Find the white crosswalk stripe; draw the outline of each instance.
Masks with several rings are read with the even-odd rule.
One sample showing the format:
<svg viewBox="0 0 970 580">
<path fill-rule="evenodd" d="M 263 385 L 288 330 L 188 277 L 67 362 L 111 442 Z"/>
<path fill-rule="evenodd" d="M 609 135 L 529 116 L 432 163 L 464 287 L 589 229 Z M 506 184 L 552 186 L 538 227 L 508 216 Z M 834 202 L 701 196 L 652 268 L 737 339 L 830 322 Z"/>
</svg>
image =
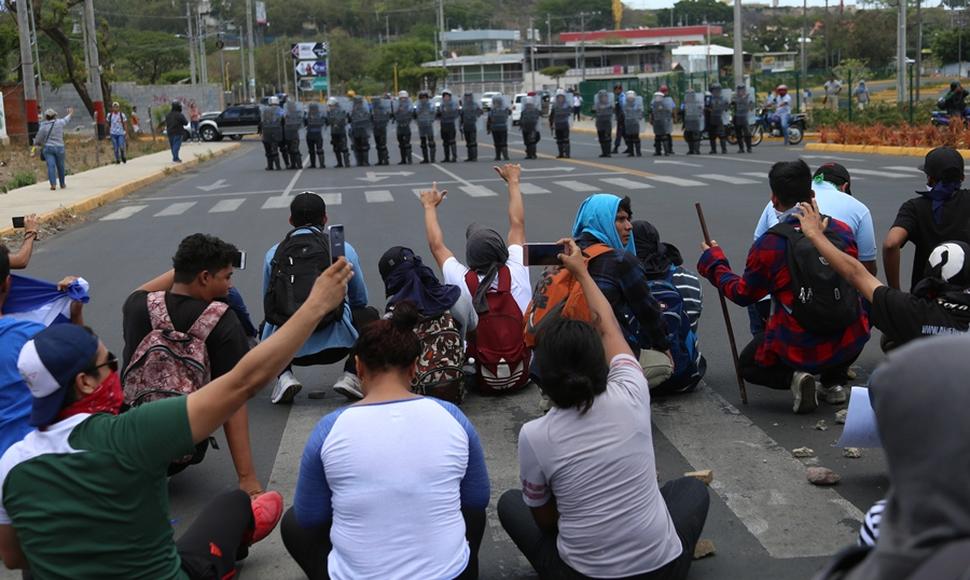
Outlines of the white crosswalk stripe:
<svg viewBox="0 0 970 580">
<path fill-rule="evenodd" d="M 421 196 L 421 192 L 426 190 L 428 188 L 413 188 L 412 190 L 415 196 L 419 198 L 419 200 Z"/>
<path fill-rule="evenodd" d="M 546 194 L 551 192 L 549 190 L 531 183 L 520 183 L 520 190 L 523 195 Z"/>
<path fill-rule="evenodd" d="M 636 190 L 653 188 L 653 186 L 649 184 L 624 178 L 602 178 L 601 181 L 627 190 Z"/>
<path fill-rule="evenodd" d="M 102 221 L 113 221 L 126 219 L 148 207 L 147 205 L 130 205 L 121 208 L 99 219 Z"/>
<path fill-rule="evenodd" d="M 321 196 L 327 206 L 338 205 L 342 204 L 342 193 L 325 193 L 323 194 L 317 194 Z"/>
<path fill-rule="evenodd" d="M 261 209 L 278 209 L 289 208 L 292 198 L 285 195 L 275 196 L 267 198 L 267 199 L 261 207 Z"/>
<path fill-rule="evenodd" d="M 499 196 L 496 192 L 480 185 L 464 185 L 459 188 L 471 197 L 488 197 Z"/>
<path fill-rule="evenodd" d="M 690 187 L 703 186 L 707 185 L 706 183 L 699 181 L 688 179 L 671 176 L 659 175 L 652 175 L 645 178 L 655 181 L 683 187 Z"/>
<path fill-rule="evenodd" d="M 239 198 L 235 199 L 230 199 L 222 200 L 215 204 L 209 211 L 209 213 L 228 213 L 236 210 L 245 202 L 245 198 Z"/>
<path fill-rule="evenodd" d="M 742 172 L 738 174 L 756 178 L 764 179 L 768 179 L 768 175 L 767 172 Z"/>
<path fill-rule="evenodd" d="M 721 174 L 699 174 L 695 176 L 699 178 L 736 185 L 756 184 L 758 182 L 752 179 Z"/>
<path fill-rule="evenodd" d="M 554 181 L 555 184 L 570 190 L 578 192 L 594 192 L 602 189 L 579 181 L 569 180 L 563 181 Z"/>
<path fill-rule="evenodd" d="M 857 168 L 847 168 L 850 174 L 853 178 L 857 175 L 867 175 L 871 176 L 896 179 L 897 178 L 904 178 L 911 179 L 914 177 L 912 174 L 896 173 L 880 170 L 869 170 Z"/>
<path fill-rule="evenodd" d="M 166 217 L 179 216 L 183 214 L 188 210 L 197 204 L 197 202 L 178 202 L 170 205 L 153 216 L 156 217 Z"/>
<path fill-rule="evenodd" d="M 382 203 L 393 202 L 394 198 L 389 190 L 375 190 L 371 191 L 365 191 L 365 198 L 367 203 Z"/>
<path fill-rule="evenodd" d="M 923 174 L 923 171 L 916 167 L 902 166 L 887 166 L 883 168 L 885 169 L 895 171 L 899 171 L 910 172 L 918 174 Z"/>
</svg>

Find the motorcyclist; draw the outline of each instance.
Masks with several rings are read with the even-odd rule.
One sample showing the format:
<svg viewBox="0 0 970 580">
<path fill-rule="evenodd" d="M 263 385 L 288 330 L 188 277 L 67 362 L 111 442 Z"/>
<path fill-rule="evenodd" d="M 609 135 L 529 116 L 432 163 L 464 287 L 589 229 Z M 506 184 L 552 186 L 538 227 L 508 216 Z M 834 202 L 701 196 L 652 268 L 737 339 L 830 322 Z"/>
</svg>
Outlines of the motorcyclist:
<svg viewBox="0 0 970 580">
<path fill-rule="evenodd" d="M 779 124 L 785 145 L 789 145 L 788 130 L 791 114 L 791 105 L 792 99 L 788 92 L 788 87 L 782 84 L 777 87 L 773 96 L 769 98 L 768 105 L 775 110 L 771 118 L 772 122 L 775 122 Z"/>
<path fill-rule="evenodd" d="M 963 115 L 966 108 L 965 101 L 968 95 L 967 90 L 962 87 L 961 83 L 956 81 L 951 82 L 949 91 L 939 100 L 938 104 L 950 117 Z"/>
</svg>

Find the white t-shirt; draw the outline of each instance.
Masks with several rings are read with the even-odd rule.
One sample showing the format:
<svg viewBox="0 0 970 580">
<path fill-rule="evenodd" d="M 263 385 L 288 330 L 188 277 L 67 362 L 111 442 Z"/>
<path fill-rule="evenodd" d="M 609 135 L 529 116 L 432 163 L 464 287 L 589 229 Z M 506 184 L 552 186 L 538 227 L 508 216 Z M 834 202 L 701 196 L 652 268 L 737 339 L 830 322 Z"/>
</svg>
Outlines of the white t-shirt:
<svg viewBox="0 0 970 580">
<path fill-rule="evenodd" d="M 611 362 L 606 391 L 597 397 L 591 409 L 584 414 L 575 409 L 552 408 L 546 415 L 525 424 L 520 431 L 518 450 L 524 502 L 531 507 L 543 506 L 554 495 L 559 513 L 557 548 L 563 561 L 578 572 L 591 577 L 612 578 L 643 574 L 660 568 L 681 555 L 683 547 L 658 487 L 651 425 L 649 389 L 638 361 L 630 355 L 617 355 Z"/>
<path fill-rule="evenodd" d="M 511 292 L 520 309 L 524 314 L 532 298 L 532 288 L 528 269 L 523 264 L 523 247 L 517 244 L 508 246 L 509 257 L 506 263 L 509 269 L 511 277 Z M 465 296 L 472 297 L 465 281 L 465 275 L 470 269 L 452 256 L 446 260 L 442 267 L 443 283 L 457 285 Z M 493 281 L 492 288 L 497 288 L 498 280 Z M 483 276 L 479 276 L 480 282 Z"/>
</svg>

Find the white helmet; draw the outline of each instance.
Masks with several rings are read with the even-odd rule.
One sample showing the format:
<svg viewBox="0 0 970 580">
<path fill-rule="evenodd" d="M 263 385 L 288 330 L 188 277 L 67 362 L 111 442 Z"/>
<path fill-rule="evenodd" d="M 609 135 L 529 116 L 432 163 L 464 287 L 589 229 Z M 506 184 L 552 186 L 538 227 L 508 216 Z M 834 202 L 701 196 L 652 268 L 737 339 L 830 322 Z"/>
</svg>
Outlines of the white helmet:
<svg viewBox="0 0 970 580">
<path fill-rule="evenodd" d="M 327 102 L 328 102 L 328 105 L 337 105 L 338 103 L 337 98 L 335 97 L 330 97 Z"/>
<path fill-rule="evenodd" d="M 636 92 L 632 90 L 629 90 L 625 92 L 626 98 L 633 99 L 637 98 L 636 97 Z"/>
<path fill-rule="evenodd" d="M 400 90 L 398 94 L 398 98 L 409 98 L 409 93 L 405 90 Z"/>
<path fill-rule="evenodd" d="M 278 105 L 279 103 L 279 98 L 275 96 L 272 96 L 268 98 L 268 104 L 273 105 Z"/>
<path fill-rule="evenodd" d="M 557 89 L 556 94 L 556 96 L 565 96 L 565 90 L 560 88 L 561 89 Z"/>
</svg>

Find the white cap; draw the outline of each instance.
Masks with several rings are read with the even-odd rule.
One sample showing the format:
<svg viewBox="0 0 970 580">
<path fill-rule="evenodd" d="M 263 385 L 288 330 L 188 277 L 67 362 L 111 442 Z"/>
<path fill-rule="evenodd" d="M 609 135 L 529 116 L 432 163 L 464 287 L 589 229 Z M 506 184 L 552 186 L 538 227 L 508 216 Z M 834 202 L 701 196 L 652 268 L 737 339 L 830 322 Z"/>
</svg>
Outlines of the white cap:
<svg viewBox="0 0 970 580">
<path fill-rule="evenodd" d="M 409 93 L 405 90 L 400 90 L 398 94 L 398 98 L 409 98 Z"/>
<path fill-rule="evenodd" d="M 629 98 L 635 98 L 636 96 L 636 92 L 632 90 L 628 90 L 627 92 L 626 90 L 626 97 Z"/>
<path fill-rule="evenodd" d="M 561 89 L 557 89 L 556 94 L 556 96 L 565 95 L 565 90 L 560 88 Z"/>
<path fill-rule="evenodd" d="M 328 105 L 336 105 L 338 102 L 336 98 L 337 97 L 330 97 L 328 100 Z"/>
<path fill-rule="evenodd" d="M 271 105 L 278 105 L 279 103 L 279 98 L 275 96 L 271 96 L 270 98 L 269 96 L 268 103 Z"/>
</svg>

